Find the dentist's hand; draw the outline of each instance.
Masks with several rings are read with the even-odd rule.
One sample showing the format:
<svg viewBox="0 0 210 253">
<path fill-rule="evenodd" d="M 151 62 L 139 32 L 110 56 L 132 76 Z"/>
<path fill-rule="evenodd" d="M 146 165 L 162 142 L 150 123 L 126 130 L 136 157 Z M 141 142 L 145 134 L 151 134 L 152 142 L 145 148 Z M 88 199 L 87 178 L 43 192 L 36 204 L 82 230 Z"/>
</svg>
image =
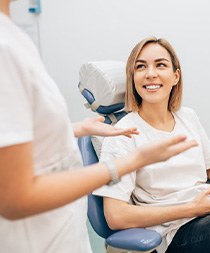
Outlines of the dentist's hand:
<svg viewBox="0 0 210 253">
<path fill-rule="evenodd" d="M 187 141 L 186 140 L 186 136 L 180 135 L 178 136 L 177 136 L 162 140 L 158 141 L 151 142 L 140 147 L 134 152 L 130 154 L 132 161 L 131 163 L 133 163 L 135 168 L 134 170 L 141 167 L 154 163 L 165 161 L 172 157 L 173 156 L 177 155 L 189 149 L 198 145 L 196 141 L 195 140 Z"/>
<path fill-rule="evenodd" d="M 174 156 L 189 149 L 198 145 L 196 141 L 195 140 L 187 141 L 186 140 L 186 136 L 180 135 L 178 136 L 177 136 L 162 140 L 149 143 L 141 147 L 141 152 L 143 157 L 147 157 L 148 161 L 147 162 L 148 164 L 153 163 L 165 161 Z"/>
<path fill-rule="evenodd" d="M 94 118 L 87 118 L 80 122 L 76 123 L 73 124 L 73 127 L 76 138 L 77 137 L 89 135 L 106 136 L 114 136 L 123 135 L 130 138 L 134 134 L 139 134 L 139 133 L 136 127 L 124 129 L 118 128 L 117 128 L 109 124 L 104 123 L 104 117 L 101 116 Z"/>
<path fill-rule="evenodd" d="M 116 160 L 116 165 L 119 169 L 119 175 L 123 175 L 127 173 L 129 173 L 142 168 L 147 165 L 154 163 L 165 161 L 172 157 L 173 156 L 177 155 L 189 149 L 198 145 L 196 141 L 194 140 L 190 141 L 186 141 L 186 136 L 180 135 L 178 136 L 177 136 L 162 140 L 148 143 L 148 144 L 143 145 L 135 150 L 135 151 L 130 153 L 126 156 L 122 156 L 121 158 Z"/>
</svg>

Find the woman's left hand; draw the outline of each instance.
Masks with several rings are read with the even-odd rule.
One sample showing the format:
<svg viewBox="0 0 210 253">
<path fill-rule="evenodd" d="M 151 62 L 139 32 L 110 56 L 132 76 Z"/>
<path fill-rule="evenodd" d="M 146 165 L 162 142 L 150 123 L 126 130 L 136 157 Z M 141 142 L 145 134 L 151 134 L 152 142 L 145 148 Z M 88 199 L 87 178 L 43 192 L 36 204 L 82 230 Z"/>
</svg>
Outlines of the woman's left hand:
<svg viewBox="0 0 210 253">
<path fill-rule="evenodd" d="M 74 132 L 76 137 L 88 135 L 107 136 L 114 136 L 123 135 L 130 138 L 133 134 L 138 135 L 139 133 L 137 129 L 138 128 L 133 127 L 124 129 L 118 128 L 115 127 L 109 124 L 104 123 L 104 117 L 101 116 L 94 118 L 87 118 L 82 121 L 78 123 L 74 123 L 73 126 Z"/>
</svg>

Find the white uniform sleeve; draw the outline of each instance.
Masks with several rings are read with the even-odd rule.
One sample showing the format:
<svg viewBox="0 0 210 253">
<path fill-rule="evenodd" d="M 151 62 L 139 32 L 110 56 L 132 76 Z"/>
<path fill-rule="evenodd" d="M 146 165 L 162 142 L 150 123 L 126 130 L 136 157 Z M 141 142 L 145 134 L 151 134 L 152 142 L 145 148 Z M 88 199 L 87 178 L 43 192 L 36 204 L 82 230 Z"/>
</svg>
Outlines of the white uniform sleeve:
<svg viewBox="0 0 210 253">
<path fill-rule="evenodd" d="M 15 54 L 11 48 L 5 44 L 1 43 L 0 46 L 0 147 L 3 147 L 20 143 L 31 141 L 33 139 L 32 116 L 29 92 L 28 87 L 28 77 L 27 72 L 24 68 L 24 64 Z"/>
<path fill-rule="evenodd" d="M 130 139 L 126 137 L 121 136 L 119 137 L 108 137 L 104 139 L 100 160 L 100 162 L 111 160 L 115 158 L 118 158 L 128 154 L 133 151 L 136 147 L 133 139 Z M 136 173 L 137 172 L 134 172 L 129 174 L 122 177 L 120 182 L 114 185 L 110 186 L 104 186 L 97 190 L 92 193 L 100 196 L 104 196 L 128 202 L 130 201 L 130 197 L 135 187 Z"/>
</svg>

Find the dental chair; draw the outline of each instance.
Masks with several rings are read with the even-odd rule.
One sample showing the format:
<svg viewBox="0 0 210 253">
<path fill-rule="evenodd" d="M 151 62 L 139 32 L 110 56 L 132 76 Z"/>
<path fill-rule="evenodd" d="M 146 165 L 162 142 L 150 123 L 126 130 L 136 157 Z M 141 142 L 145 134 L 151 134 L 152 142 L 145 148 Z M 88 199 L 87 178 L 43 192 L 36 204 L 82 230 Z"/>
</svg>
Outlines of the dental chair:
<svg viewBox="0 0 210 253">
<path fill-rule="evenodd" d="M 80 79 L 79 88 L 82 94 L 88 103 L 88 107 L 105 117 L 105 122 L 111 124 L 116 122 L 127 113 L 123 111 L 124 105 L 125 77 L 125 64 L 117 61 L 105 61 L 103 62 L 91 62 L 83 65 L 80 70 Z M 122 230 L 112 230 L 108 227 L 103 210 L 103 197 L 101 197 L 89 194 L 88 199 L 88 217 L 91 225 L 94 230 L 100 237 L 104 238 L 106 246 L 106 252 L 111 253 L 152 252 L 162 241 L 160 234 L 154 231 L 142 228 L 134 228 Z M 82 157 L 84 166 L 90 165 L 98 162 L 98 158 L 97 156 L 91 140 L 91 136 L 88 136 L 79 138 L 78 142 Z M 100 91 L 98 93 L 93 90 L 95 89 Z M 99 103 L 100 99 L 104 103 Z M 111 95 L 109 98 L 106 96 Z"/>
</svg>

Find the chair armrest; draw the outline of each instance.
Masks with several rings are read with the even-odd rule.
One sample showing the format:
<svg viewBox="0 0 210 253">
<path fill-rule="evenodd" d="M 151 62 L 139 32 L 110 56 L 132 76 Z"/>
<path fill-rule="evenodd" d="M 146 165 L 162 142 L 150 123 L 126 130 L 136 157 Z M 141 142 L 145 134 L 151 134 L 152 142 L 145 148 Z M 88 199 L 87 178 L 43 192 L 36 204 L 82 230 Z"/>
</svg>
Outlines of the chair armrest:
<svg viewBox="0 0 210 253">
<path fill-rule="evenodd" d="M 161 243 L 162 239 L 160 235 L 160 234 L 155 231 L 150 230 L 142 228 L 130 228 L 132 229 L 127 229 L 116 232 L 111 235 L 106 239 L 106 243 L 110 246 L 114 248 L 125 249 L 125 250 L 134 251 L 146 251 L 154 249 Z"/>
</svg>

